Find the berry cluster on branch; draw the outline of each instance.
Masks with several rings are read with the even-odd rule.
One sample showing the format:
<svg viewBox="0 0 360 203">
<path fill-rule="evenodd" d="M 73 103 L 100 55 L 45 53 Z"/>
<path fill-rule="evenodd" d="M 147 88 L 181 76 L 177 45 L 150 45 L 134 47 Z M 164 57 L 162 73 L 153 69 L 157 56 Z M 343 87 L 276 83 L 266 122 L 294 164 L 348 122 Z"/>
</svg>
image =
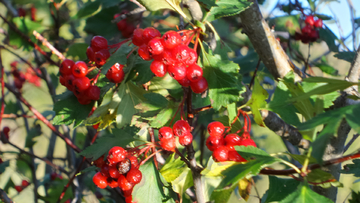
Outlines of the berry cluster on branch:
<svg viewBox="0 0 360 203">
<path fill-rule="evenodd" d="M 295 40 L 300 40 L 304 43 L 315 42 L 319 37 L 319 33 L 318 28 L 322 28 L 323 24 L 322 19 L 319 19 L 315 20 L 313 15 L 306 16 L 304 22 L 306 25 L 301 29 L 301 33 L 296 32 L 295 35 Z"/>
</svg>

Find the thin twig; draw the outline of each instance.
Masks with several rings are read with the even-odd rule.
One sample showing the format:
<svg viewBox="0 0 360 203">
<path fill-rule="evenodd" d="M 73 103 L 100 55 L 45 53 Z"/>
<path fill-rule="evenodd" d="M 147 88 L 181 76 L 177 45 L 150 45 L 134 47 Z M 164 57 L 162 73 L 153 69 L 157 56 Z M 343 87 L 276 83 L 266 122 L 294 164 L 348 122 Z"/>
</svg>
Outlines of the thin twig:
<svg viewBox="0 0 360 203">
<path fill-rule="evenodd" d="M 0 189 L 0 199 L 5 203 L 13 203 L 13 201 L 9 198 L 4 190 Z"/>
<path fill-rule="evenodd" d="M 354 134 L 352 138 L 351 139 L 344 148 L 343 153 L 345 153 L 354 142 L 360 135 L 360 134 Z"/>
<path fill-rule="evenodd" d="M 43 45 L 50 49 L 53 55 L 54 53 L 60 60 L 64 60 L 65 59 L 64 55 L 57 50 L 54 46 L 50 44 L 46 38 L 45 38 L 40 34 L 36 31 L 34 29 L 33 34 L 36 38 L 37 39 L 41 41 Z"/>
<path fill-rule="evenodd" d="M 351 22 L 352 26 L 352 30 L 353 46 L 353 50 L 356 50 L 356 29 L 355 24 L 356 26 L 355 20 L 354 13 L 355 15 L 355 10 L 353 4 L 351 0 L 347 0 L 349 6 L 350 12 Z"/>
<path fill-rule="evenodd" d="M 1 122 L 3 117 L 5 105 L 5 101 L 4 84 L 4 75 L 5 73 L 4 68 L 2 63 L 1 52 L 1 48 L 0 50 L 0 61 L 1 77 L 1 101 L 0 118 L 0 125 L 1 127 Z"/>
</svg>

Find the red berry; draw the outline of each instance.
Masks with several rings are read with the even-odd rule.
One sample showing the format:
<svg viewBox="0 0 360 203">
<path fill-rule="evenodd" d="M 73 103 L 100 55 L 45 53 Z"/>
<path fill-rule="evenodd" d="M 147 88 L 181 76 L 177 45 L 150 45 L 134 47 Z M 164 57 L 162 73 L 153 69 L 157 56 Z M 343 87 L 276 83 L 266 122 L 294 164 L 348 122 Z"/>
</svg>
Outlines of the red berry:
<svg viewBox="0 0 360 203">
<path fill-rule="evenodd" d="M 126 178 L 128 181 L 129 182 L 135 185 L 136 184 L 140 183 L 141 179 L 142 179 L 142 175 L 141 171 L 135 168 L 131 168 L 133 169 L 129 169 L 131 170 L 127 173 Z"/>
<path fill-rule="evenodd" d="M 113 179 L 109 177 L 108 179 L 107 177 L 107 185 L 112 188 L 114 188 L 118 187 L 118 181 Z"/>
<path fill-rule="evenodd" d="M 66 86 L 66 82 L 65 77 L 60 75 L 59 77 L 59 81 L 61 85 Z"/>
<path fill-rule="evenodd" d="M 161 37 L 161 33 L 156 29 L 153 27 L 148 27 L 144 29 L 143 34 L 143 38 L 144 44 L 146 44 L 152 39 L 156 37 Z"/>
<path fill-rule="evenodd" d="M 133 203 L 131 194 L 130 196 L 125 197 L 125 203 Z"/>
<path fill-rule="evenodd" d="M 91 103 L 92 100 L 86 97 L 83 97 L 79 98 L 78 96 L 78 102 L 83 105 L 87 105 Z"/>
<path fill-rule="evenodd" d="M 18 8 L 18 13 L 19 17 L 25 17 L 26 16 L 26 12 L 24 8 Z"/>
<path fill-rule="evenodd" d="M 149 52 L 153 55 L 157 55 L 161 54 L 164 50 L 164 45 L 163 47 L 162 41 L 160 37 L 158 37 L 151 39 L 148 43 L 148 48 Z"/>
<path fill-rule="evenodd" d="M 139 163 L 137 157 L 133 156 L 129 155 L 131 156 L 128 156 L 129 161 L 130 159 L 131 164 L 131 168 L 138 168 L 139 167 Z"/>
<path fill-rule="evenodd" d="M 255 142 L 250 138 L 246 139 L 242 139 L 240 143 L 240 146 L 252 146 L 257 147 Z"/>
<path fill-rule="evenodd" d="M 172 128 L 168 127 L 163 127 L 159 129 L 158 136 L 160 140 L 165 139 L 169 139 L 174 137 L 173 131 Z"/>
<path fill-rule="evenodd" d="M 191 82 L 195 82 L 201 79 L 203 75 L 203 71 L 201 67 L 195 64 L 191 65 L 190 65 L 187 70 L 187 77 Z"/>
<path fill-rule="evenodd" d="M 116 146 L 112 148 L 111 148 L 108 154 L 108 158 L 107 159 L 110 164 L 114 164 L 119 162 L 125 159 L 126 155 L 127 155 L 127 151 L 122 148 L 123 147 Z"/>
<path fill-rule="evenodd" d="M 142 46 L 140 45 L 144 44 L 143 38 L 142 34 L 143 36 L 143 32 L 144 30 L 140 28 L 138 28 L 134 30 L 132 39 L 132 43 L 137 46 Z"/>
<path fill-rule="evenodd" d="M 307 25 L 301 29 L 302 33 L 302 34 L 307 35 L 310 33 L 311 33 L 312 29 L 313 30 L 311 26 L 309 25 Z"/>
<path fill-rule="evenodd" d="M 50 179 L 53 180 L 55 180 L 58 176 L 59 175 L 55 172 L 52 172 L 50 175 Z"/>
<path fill-rule="evenodd" d="M 237 151 L 233 150 L 229 150 L 228 153 L 228 159 L 229 161 L 242 162 L 246 162 L 247 160 L 242 157 Z"/>
<path fill-rule="evenodd" d="M 174 151 L 176 147 L 175 139 L 174 137 L 172 138 L 167 138 L 167 139 L 165 138 L 160 141 L 160 144 L 163 149 L 167 151 Z"/>
<path fill-rule="evenodd" d="M 188 57 L 185 61 L 184 63 L 187 65 L 191 65 L 196 63 L 198 57 L 197 54 L 193 49 L 189 48 L 188 49 Z"/>
<path fill-rule="evenodd" d="M 189 53 L 190 48 L 185 45 L 180 45 L 178 46 L 173 49 L 172 50 L 172 55 L 176 61 L 177 60 L 179 62 L 184 62 L 185 64 L 185 62 L 189 57 L 190 56 Z"/>
<path fill-rule="evenodd" d="M 323 24 L 323 23 L 322 19 L 319 19 L 315 21 L 314 26 L 318 28 L 322 28 Z"/>
<path fill-rule="evenodd" d="M 14 188 L 18 191 L 16 192 L 20 192 L 24 189 L 20 186 L 15 186 Z"/>
<path fill-rule="evenodd" d="M 193 136 L 190 132 L 180 137 L 179 138 L 179 142 L 182 146 L 186 146 L 191 144 L 193 139 Z"/>
<path fill-rule="evenodd" d="M 177 63 L 177 62 L 173 56 L 171 50 L 167 50 L 165 49 L 162 54 L 161 56 L 162 58 L 161 57 L 162 62 L 166 65 L 172 65 L 176 63 Z M 153 56 L 156 57 L 156 56 L 157 55 Z"/>
<path fill-rule="evenodd" d="M 109 176 L 110 178 L 109 169 L 110 166 L 106 164 L 102 166 L 100 170 L 101 174 L 106 177 L 108 178 Z"/>
<path fill-rule="evenodd" d="M 93 49 L 91 49 L 93 48 L 89 46 L 86 51 L 86 54 L 89 60 L 91 61 L 95 61 L 95 53 Z"/>
<path fill-rule="evenodd" d="M 101 50 L 95 53 L 95 61 L 96 65 L 101 66 L 103 66 L 106 62 L 106 60 L 110 57 L 110 53 L 109 50 L 105 49 L 104 49 L 102 50 Z"/>
<path fill-rule="evenodd" d="M 116 166 L 110 166 L 109 169 L 109 175 L 111 178 L 115 178 L 116 179 L 120 177 L 120 174 Z"/>
<path fill-rule="evenodd" d="M 207 129 L 211 137 L 212 136 L 219 137 L 224 133 L 225 129 L 224 125 L 220 122 L 219 121 L 216 121 L 209 123 L 207 127 Z"/>
<path fill-rule="evenodd" d="M 106 77 L 111 81 L 109 82 L 117 83 L 121 83 L 123 81 L 125 74 L 122 68 L 119 72 L 109 72 L 108 70 L 108 74 L 107 72 Z"/>
<path fill-rule="evenodd" d="M 10 131 L 10 128 L 6 126 L 6 127 L 3 128 L 3 133 L 8 136 Z"/>
<path fill-rule="evenodd" d="M 94 86 L 90 86 L 86 91 L 86 94 L 88 98 L 95 101 L 100 99 L 100 88 L 98 86 L 92 85 Z"/>
<path fill-rule="evenodd" d="M 123 194 L 125 198 L 130 197 L 131 197 L 133 189 L 132 187 L 130 190 L 125 190 L 127 191 L 122 190 Z"/>
<path fill-rule="evenodd" d="M 184 79 L 178 80 L 177 81 L 181 86 L 185 87 L 189 87 L 191 82 L 190 81 L 187 77 L 182 78 Z"/>
<path fill-rule="evenodd" d="M 30 9 L 31 15 L 31 19 L 32 21 L 36 21 L 36 10 L 37 10 L 33 5 Z"/>
<path fill-rule="evenodd" d="M 138 53 L 140 57 L 144 60 L 148 61 L 152 59 L 148 50 L 148 46 L 145 44 L 144 44 L 140 46 L 138 50 Z"/>
<path fill-rule="evenodd" d="M 25 180 L 22 180 L 22 187 L 27 187 L 29 184 L 29 182 Z"/>
<path fill-rule="evenodd" d="M 150 65 L 150 70 L 156 75 L 154 76 L 160 77 L 164 77 L 167 72 L 167 68 L 165 64 L 161 61 L 157 60 L 154 60 Z"/>
<path fill-rule="evenodd" d="M 181 43 L 181 38 L 180 34 L 175 31 L 169 31 L 165 33 L 162 37 L 164 47 L 168 49 L 172 49 Z"/>
<path fill-rule="evenodd" d="M 107 184 L 107 177 L 103 176 L 100 172 L 97 172 L 93 177 L 93 181 L 96 186 L 102 189 L 106 188 Z"/>
<path fill-rule="evenodd" d="M 72 74 L 72 66 L 75 64 L 74 61 L 73 61 L 69 59 L 65 59 L 61 64 L 60 66 L 60 70 L 59 70 L 62 76 L 63 76 L 67 75 Z"/>
<path fill-rule="evenodd" d="M 92 126 L 95 130 L 97 130 L 100 124 L 101 123 L 98 123 Z"/>
<path fill-rule="evenodd" d="M 186 77 L 186 66 L 181 63 L 179 63 L 175 65 L 169 65 L 167 70 L 168 70 L 169 75 L 175 79 L 176 80 L 180 80 Z"/>
<path fill-rule="evenodd" d="M 204 92 L 207 88 L 208 90 L 208 85 L 207 80 L 203 77 L 201 77 L 200 80 L 199 80 L 195 82 L 191 82 L 190 85 L 191 88 L 194 93 L 198 94 Z"/>
<path fill-rule="evenodd" d="M 317 30 L 313 29 L 308 35 L 308 37 L 309 37 L 311 42 L 315 42 L 319 37 L 319 34 Z"/>
<path fill-rule="evenodd" d="M 225 141 L 225 145 L 234 146 L 239 146 L 241 142 L 241 137 L 236 134 L 230 134 L 226 135 L 226 136 L 224 140 Z"/>
<path fill-rule="evenodd" d="M 217 162 L 223 162 L 228 160 L 228 148 L 224 146 L 220 146 L 220 147 L 214 150 L 212 155 L 214 160 Z"/>
<path fill-rule="evenodd" d="M 191 129 L 190 125 L 185 121 L 183 120 L 178 120 L 178 122 L 177 120 L 173 126 L 173 131 L 176 137 L 177 136 L 182 137 L 182 136 L 187 134 L 190 133 Z"/>
<path fill-rule="evenodd" d="M 116 166 L 120 174 L 126 174 L 131 168 L 131 160 L 129 158 L 125 158 L 125 159 L 119 162 Z"/>
<path fill-rule="evenodd" d="M 219 147 L 224 145 L 224 139 L 221 137 L 209 136 L 206 141 L 206 145 L 210 151 L 213 151 Z"/>
<path fill-rule="evenodd" d="M 88 67 L 86 63 L 82 61 L 77 61 L 72 67 L 72 74 L 76 77 L 85 77 L 87 73 L 88 69 Z"/>
<path fill-rule="evenodd" d="M 65 78 L 65 83 L 68 90 L 73 91 L 74 88 L 73 83 L 74 79 L 75 81 L 75 76 L 71 74 L 70 75 L 66 75 Z"/>
<path fill-rule="evenodd" d="M 97 167 L 101 168 L 105 165 L 106 165 L 105 161 L 104 160 L 104 155 L 102 156 L 93 162 L 93 164 Z"/>
<path fill-rule="evenodd" d="M 90 87 L 90 79 L 86 77 L 80 77 L 82 78 L 77 78 L 73 81 L 73 85 L 75 89 L 76 90 L 80 92 L 82 92 L 86 90 Z"/>
<path fill-rule="evenodd" d="M 95 51 L 93 52 L 97 52 L 101 50 L 109 48 L 108 47 L 108 42 L 104 37 L 100 36 L 94 36 L 91 41 L 91 48 Z"/>
<path fill-rule="evenodd" d="M 133 33 L 136 28 L 135 26 L 131 24 L 127 24 L 126 28 L 124 28 L 126 29 L 121 31 L 123 32 L 121 32 L 124 38 L 128 38 L 132 36 Z"/>
<path fill-rule="evenodd" d="M 314 20 L 314 16 L 311 15 L 306 17 L 305 22 L 307 25 L 313 26 L 315 22 Z"/>
<path fill-rule="evenodd" d="M 118 30 L 121 31 L 125 30 L 127 25 L 126 19 L 124 19 L 120 21 L 117 23 Z"/>
<path fill-rule="evenodd" d="M 124 191 L 128 191 L 132 189 L 133 188 L 133 184 L 128 181 L 124 175 L 120 175 L 120 177 L 118 179 L 118 184 L 120 188 Z"/>
</svg>

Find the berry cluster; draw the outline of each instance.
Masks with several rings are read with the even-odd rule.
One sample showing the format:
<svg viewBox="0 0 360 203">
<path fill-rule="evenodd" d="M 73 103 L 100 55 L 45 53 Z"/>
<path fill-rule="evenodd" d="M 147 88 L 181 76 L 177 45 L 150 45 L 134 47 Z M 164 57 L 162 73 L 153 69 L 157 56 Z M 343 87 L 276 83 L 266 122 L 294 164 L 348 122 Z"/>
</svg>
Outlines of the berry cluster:
<svg viewBox="0 0 360 203">
<path fill-rule="evenodd" d="M 203 76 L 203 71 L 201 67 L 196 64 L 198 57 L 196 51 L 188 47 L 191 40 L 189 36 L 193 31 L 183 32 L 182 35 L 178 32 L 174 31 L 168 31 L 162 36 L 158 30 L 152 27 L 150 27 L 143 29 L 139 28 L 134 30 L 132 41 L 133 45 L 139 46 L 138 53 L 143 60 L 153 60 L 150 66 L 150 70 L 158 77 L 163 77 L 167 72 L 181 85 L 185 87 L 190 86 L 194 93 L 203 93 L 208 87 L 207 81 Z"/>
<path fill-rule="evenodd" d="M 25 180 L 22 180 L 22 181 L 21 185 L 18 185 L 14 187 L 18 192 L 20 192 L 24 189 L 29 185 L 29 182 Z"/>
<path fill-rule="evenodd" d="M 217 162 L 231 161 L 240 162 L 247 162 L 234 148 L 234 146 L 252 146 L 256 147 L 255 143 L 250 137 L 249 131 L 247 127 L 244 128 L 244 133 L 240 136 L 236 134 L 226 134 L 225 130 L 225 126 L 221 123 L 216 121 L 209 123 L 207 129 L 210 135 L 206 141 L 206 145 L 210 151 L 214 153 L 212 155 L 214 160 Z M 244 125 L 245 127 L 249 121 L 245 120 Z"/>
<path fill-rule="evenodd" d="M 31 19 L 32 21 L 36 21 L 36 10 L 37 10 L 34 6 L 33 4 L 31 8 L 30 7 Z M 25 17 L 26 15 L 26 10 L 24 8 L 20 7 L 19 9 L 18 7 L 18 16 L 21 17 Z"/>
<path fill-rule="evenodd" d="M 103 66 L 106 62 L 106 60 L 110 57 L 110 53 L 108 47 L 108 42 L 104 37 L 100 36 L 94 36 L 91 41 L 91 43 L 89 47 L 87 48 L 86 52 L 87 56 L 90 61 L 94 61 L 97 67 L 99 67 Z"/>
<path fill-rule="evenodd" d="M 192 143 L 193 137 L 193 136 L 190 131 L 191 131 L 191 127 L 190 126 L 186 121 L 182 120 L 177 120 L 173 126 L 173 128 L 169 127 L 163 127 L 159 129 L 158 135 L 160 142 L 161 147 L 165 150 L 170 151 L 174 151 L 176 147 L 176 141 L 175 136 L 179 137 L 179 142 L 182 146 L 186 146 Z"/>
<path fill-rule="evenodd" d="M 142 178 L 142 174 L 139 169 L 139 165 L 138 158 L 121 147 L 116 146 L 110 149 L 106 161 L 104 161 L 104 157 L 101 157 L 95 161 L 94 160 L 94 164 L 101 169 L 99 173 L 98 171 L 93 177 L 93 181 L 97 187 L 104 189 L 108 186 L 112 188 L 119 187 L 122 191 L 126 201 L 128 203 L 132 202 L 132 196 L 131 194 L 134 186 L 140 182 Z"/>
<path fill-rule="evenodd" d="M 316 20 L 315 21 L 314 16 L 310 15 L 308 16 L 306 16 L 305 21 L 304 21 L 306 25 L 301 29 L 301 33 L 296 32 L 295 34 L 295 38 L 296 40 L 300 40 L 304 43 L 315 42 L 319 37 L 319 33 L 317 29 L 315 28 L 321 28 L 323 25 L 322 19 L 318 19 Z"/>
<path fill-rule="evenodd" d="M 19 62 L 15 61 L 10 64 L 11 68 L 11 73 L 14 77 L 14 83 L 15 87 L 19 90 L 21 89 L 23 85 L 26 80 L 25 75 L 17 69 L 17 63 Z"/>
<path fill-rule="evenodd" d="M 117 27 L 118 29 L 121 33 L 124 38 L 128 38 L 131 37 L 135 29 L 135 26 L 133 24 L 129 23 L 128 23 L 126 19 L 123 19 L 117 23 Z M 114 15 L 114 19 L 124 14 L 128 13 L 128 11 L 121 11 L 123 12 Z"/>
<path fill-rule="evenodd" d="M 88 71 L 88 67 L 86 63 L 82 61 L 75 62 L 69 59 L 65 59 L 60 66 L 60 82 L 62 85 L 67 87 L 67 89 L 73 92 L 77 98 L 80 104 L 85 105 L 91 103 L 92 100 L 99 100 L 100 96 L 100 88 L 95 85 L 91 85 L 90 80 L 87 76 Z"/>
</svg>

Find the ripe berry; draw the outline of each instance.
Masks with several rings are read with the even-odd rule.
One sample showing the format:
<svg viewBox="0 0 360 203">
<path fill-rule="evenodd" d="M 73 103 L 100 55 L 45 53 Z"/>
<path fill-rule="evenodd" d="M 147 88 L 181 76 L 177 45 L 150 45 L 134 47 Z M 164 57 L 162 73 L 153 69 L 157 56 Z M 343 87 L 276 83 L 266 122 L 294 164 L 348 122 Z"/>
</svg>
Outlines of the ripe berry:
<svg viewBox="0 0 360 203">
<path fill-rule="evenodd" d="M 127 24 L 126 29 L 121 32 L 123 37 L 126 38 L 127 38 L 131 37 L 133 33 L 136 28 L 133 24 Z"/>
<path fill-rule="evenodd" d="M 110 164 L 118 163 L 119 162 L 125 159 L 126 155 L 127 155 L 127 151 L 122 148 L 123 147 L 116 146 L 112 148 L 111 148 L 108 154 L 108 158 L 107 159 Z"/>
<path fill-rule="evenodd" d="M 104 155 L 102 156 L 96 160 L 92 162 L 94 163 L 93 164 L 97 167 L 101 168 L 102 166 L 106 165 L 105 161 L 104 160 Z"/>
<path fill-rule="evenodd" d="M 125 203 L 133 203 L 131 194 L 130 196 L 125 197 Z"/>
<path fill-rule="evenodd" d="M 167 73 L 167 69 L 165 64 L 161 61 L 157 60 L 154 60 L 150 65 L 150 69 L 155 75 L 155 76 L 159 77 L 163 77 Z"/>
<path fill-rule="evenodd" d="M 120 21 L 117 23 L 118 30 L 121 31 L 126 29 L 127 24 L 126 19 L 124 19 Z"/>
<path fill-rule="evenodd" d="M 26 12 L 24 8 L 18 8 L 18 13 L 19 17 L 25 17 L 26 16 Z"/>
<path fill-rule="evenodd" d="M 305 22 L 307 25 L 313 26 L 315 22 L 314 20 L 314 16 L 311 15 L 306 17 Z"/>
<path fill-rule="evenodd" d="M 97 172 L 93 177 L 93 181 L 96 186 L 102 189 L 106 188 L 107 184 L 107 177 L 103 176 L 100 172 Z"/>
<path fill-rule="evenodd" d="M 195 82 L 201 79 L 203 75 L 203 71 L 201 67 L 195 64 L 191 65 L 190 65 L 187 70 L 187 77 L 191 82 Z"/>
<path fill-rule="evenodd" d="M 86 51 L 86 54 L 89 60 L 91 61 L 95 61 L 95 53 L 92 47 L 90 46 L 89 46 Z"/>
<path fill-rule="evenodd" d="M 181 43 L 181 38 L 180 34 L 175 31 L 169 31 L 165 33 L 162 37 L 164 47 L 168 49 L 172 49 Z"/>
<path fill-rule="evenodd" d="M 169 75 L 172 77 L 176 80 L 180 80 L 184 78 L 185 76 L 186 78 L 186 66 L 181 63 L 179 63 L 175 65 L 169 65 L 167 70 L 168 70 Z"/>
<path fill-rule="evenodd" d="M 106 77 L 111 81 L 109 82 L 117 83 L 121 83 L 123 81 L 125 74 L 123 70 L 121 70 L 118 72 L 110 74 L 106 74 Z"/>
<path fill-rule="evenodd" d="M 104 49 L 107 49 L 108 45 L 108 42 L 104 37 L 100 36 L 94 36 L 91 41 L 91 46 L 95 53 L 96 52 L 97 52 Z"/>
<path fill-rule="evenodd" d="M 116 166 L 120 174 L 126 174 L 131 168 L 131 163 L 130 159 L 126 158 L 125 159 L 119 162 Z"/>
<path fill-rule="evenodd" d="M 207 129 L 211 137 L 212 136 L 219 137 L 224 133 L 225 129 L 224 125 L 220 122 L 219 121 L 216 121 L 209 123 L 207 127 Z"/>
<path fill-rule="evenodd" d="M 116 179 L 120 177 L 120 174 L 116 166 L 110 166 L 109 169 L 109 175 L 111 178 L 115 178 Z"/>
<path fill-rule="evenodd" d="M 158 37 L 151 39 L 148 43 L 148 48 L 149 52 L 153 55 L 157 55 L 161 54 L 164 50 L 164 45 L 163 47 L 162 41 L 160 37 Z"/>
<path fill-rule="evenodd" d="M 188 52 L 188 57 L 185 61 L 184 63 L 187 65 L 191 65 L 196 63 L 198 57 L 196 52 L 192 49 L 191 48 L 187 48 Z"/>
<path fill-rule="evenodd" d="M 110 177 L 109 170 L 109 168 L 110 166 L 106 164 L 107 165 L 103 165 L 100 170 L 101 174 L 106 177 Z"/>
<path fill-rule="evenodd" d="M 148 27 L 144 29 L 143 34 L 143 38 L 144 44 L 146 44 L 152 39 L 156 37 L 161 37 L 161 33 L 156 29 L 152 27 Z"/>
<path fill-rule="evenodd" d="M 66 82 L 65 77 L 60 75 L 59 77 L 59 81 L 61 85 L 66 86 Z"/>
<path fill-rule="evenodd" d="M 182 78 L 184 79 L 178 80 L 177 81 L 181 86 L 185 87 L 189 87 L 191 82 L 190 81 L 187 77 Z"/>
<path fill-rule="evenodd" d="M 138 168 L 139 167 L 139 163 L 137 157 L 131 155 L 127 157 L 130 161 L 131 163 L 131 168 Z"/>
<path fill-rule="evenodd" d="M 73 86 L 73 81 L 75 80 L 75 76 L 71 74 L 70 75 L 66 75 L 65 78 L 65 83 L 68 90 L 73 91 L 74 87 Z"/>
<path fill-rule="evenodd" d="M 77 61 L 72 67 L 72 73 L 74 76 L 79 78 L 80 77 L 85 77 L 87 73 L 88 69 L 88 67 L 86 63 L 82 61 Z"/>
<path fill-rule="evenodd" d="M 83 105 L 87 105 L 91 103 L 92 100 L 87 97 L 79 97 L 77 98 L 79 103 Z"/>
<path fill-rule="evenodd" d="M 236 134 L 230 134 L 226 135 L 226 136 L 224 140 L 225 141 L 225 145 L 234 146 L 239 146 L 241 142 L 241 137 Z"/>
<path fill-rule="evenodd" d="M 221 137 L 209 136 L 206 141 L 206 145 L 210 151 L 213 151 L 219 147 L 224 145 L 224 139 Z"/>
<path fill-rule="evenodd" d="M 190 85 L 191 89 L 194 93 L 199 94 L 203 92 L 207 89 L 208 89 L 208 85 L 207 80 L 203 77 L 201 77 L 200 80 L 199 80 L 195 82 L 191 82 Z"/>
<path fill-rule="evenodd" d="M 190 48 L 189 48 L 185 45 L 180 45 L 178 46 L 173 49 L 172 50 L 172 54 L 175 59 L 179 62 L 185 62 L 189 57 L 189 52 Z"/>
<path fill-rule="evenodd" d="M 193 136 L 190 132 L 180 137 L 179 138 L 179 142 L 182 146 L 186 146 L 191 144 L 193 139 Z"/>
<path fill-rule="evenodd" d="M 6 126 L 6 127 L 3 128 L 3 133 L 8 136 L 10 131 L 10 128 Z"/>
<path fill-rule="evenodd" d="M 74 61 L 73 61 L 69 59 L 65 59 L 61 64 L 60 67 L 60 71 L 61 75 L 65 76 L 66 75 L 72 74 L 72 66 L 75 64 Z"/>
<path fill-rule="evenodd" d="M 95 61 L 96 65 L 101 66 L 103 66 L 106 62 L 106 60 L 110 57 L 110 53 L 109 50 L 105 49 L 104 49 L 102 50 L 101 50 L 95 53 Z"/>
<path fill-rule="evenodd" d="M 118 187 L 118 181 L 113 179 L 109 177 L 108 179 L 107 177 L 107 185 L 112 188 L 114 188 Z"/>
<path fill-rule="evenodd" d="M 175 139 L 174 137 L 172 138 L 165 138 L 160 141 L 160 144 L 163 149 L 167 151 L 174 151 L 176 147 Z"/>
<path fill-rule="evenodd" d="M 95 101 L 100 99 L 100 88 L 98 86 L 92 85 L 94 86 L 90 86 L 86 91 L 86 94 L 88 98 Z"/>
<path fill-rule="evenodd" d="M 159 129 L 158 136 L 160 140 L 165 139 L 169 139 L 174 137 L 173 131 L 172 128 L 168 127 L 163 127 Z"/>
<path fill-rule="evenodd" d="M 214 160 L 217 162 L 221 162 L 229 160 L 228 159 L 228 148 L 224 146 L 220 146 L 220 147 L 214 150 L 212 155 Z"/>
<path fill-rule="evenodd" d="M 138 28 L 134 30 L 132 39 L 132 43 L 137 46 L 142 46 L 140 45 L 144 44 L 143 37 L 143 32 L 144 30 L 140 28 Z"/>
<path fill-rule="evenodd" d="M 142 178 L 142 174 L 140 170 L 133 168 L 135 169 L 132 169 L 127 173 L 126 178 L 128 181 L 129 182 L 135 185 L 136 184 L 140 183 L 140 182 Z"/>
<path fill-rule="evenodd" d="M 240 143 L 240 146 L 252 146 L 257 147 L 255 142 L 250 138 L 246 139 L 242 139 Z"/>
<path fill-rule="evenodd" d="M 323 22 L 322 19 L 319 19 L 315 21 L 314 26 L 318 28 L 321 28 L 323 26 Z"/>
<path fill-rule="evenodd" d="M 138 50 L 138 53 L 140 57 L 144 60 L 148 61 L 152 59 L 151 58 L 150 54 L 148 50 L 148 46 L 144 44 L 140 46 Z"/>
<path fill-rule="evenodd" d="M 90 86 L 90 82 L 89 78 L 85 77 L 80 77 L 82 78 L 77 78 L 73 81 L 73 85 L 75 89 L 76 90 L 80 92 L 87 90 Z"/>
<path fill-rule="evenodd" d="M 178 120 L 178 122 L 177 120 L 173 126 L 173 131 L 176 137 L 177 136 L 182 137 L 182 136 L 188 134 L 186 133 L 190 133 L 191 129 L 190 125 L 185 121 L 183 120 Z"/>
<path fill-rule="evenodd" d="M 120 177 L 118 179 L 118 184 L 120 188 L 124 191 L 127 191 L 132 189 L 133 188 L 133 184 L 128 181 L 124 175 L 120 175 Z"/>
<path fill-rule="evenodd" d="M 313 31 L 312 29 L 308 36 L 309 37 L 311 42 L 315 42 L 319 37 L 319 34 L 317 30 L 313 29 Z"/>
<path fill-rule="evenodd" d="M 22 187 L 27 187 L 29 184 L 29 182 L 25 180 L 22 180 Z"/>
<path fill-rule="evenodd" d="M 23 189 L 21 186 L 16 186 L 14 187 L 17 191 L 18 192 L 20 193 Z"/>
<path fill-rule="evenodd" d="M 247 160 L 242 157 L 237 151 L 233 150 L 229 150 L 228 153 L 228 159 L 229 161 L 242 162 L 246 162 Z"/>
<path fill-rule="evenodd" d="M 124 198 L 125 197 L 131 197 L 133 189 L 132 187 L 130 190 L 125 190 L 127 191 L 122 190 Z"/>
<path fill-rule="evenodd" d="M 304 35 L 307 35 L 311 33 L 312 29 L 310 25 L 305 25 L 307 26 L 304 26 L 301 30 Z"/>
</svg>

